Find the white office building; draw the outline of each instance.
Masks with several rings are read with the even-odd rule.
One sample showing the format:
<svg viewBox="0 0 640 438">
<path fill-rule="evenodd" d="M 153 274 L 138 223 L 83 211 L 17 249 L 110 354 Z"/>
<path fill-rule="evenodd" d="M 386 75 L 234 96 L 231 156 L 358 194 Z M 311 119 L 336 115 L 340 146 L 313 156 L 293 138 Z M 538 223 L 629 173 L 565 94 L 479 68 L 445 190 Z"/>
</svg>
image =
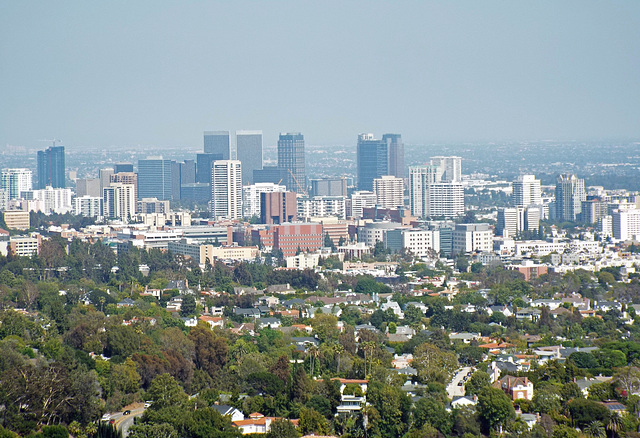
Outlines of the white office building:
<svg viewBox="0 0 640 438">
<path fill-rule="evenodd" d="M 45 189 L 22 191 L 20 196 L 27 201 L 28 211 L 39 211 L 45 214 L 65 214 L 73 211 L 72 197 L 72 193 L 71 189 L 65 188 L 53 188 L 48 185 Z"/>
<path fill-rule="evenodd" d="M 97 217 L 102 216 L 103 198 L 86 195 L 81 197 L 77 197 L 73 199 L 74 207 L 74 214 L 86 217 Z"/>
<path fill-rule="evenodd" d="M 286 191 L 286 186 L 272 183 L 256 183 L 251 185 L 247 185 L 242 188 L 243 198 L 243 217 L 248 218 L 255 216 L 260 216 L 261 212 L 261 193 L 284 192 Z"/>
<path fill-rule="evenodd" d="M 376 205 L 381 208 L 390 209 L 394 209 L 400 206 L 404 206 L 404 182 L 402 178 L 398 178 L 394 176 L 385 175 L 380 178 L 373 179 L 374 192 L 376 196 Z"/>
<path fill-rule="evenodd" d="M 368 191 L 357 191 L 352 193 L 350 203 L 350 212 L 347 212 L 349 216 L 355 219 L 359 219 L 363 217 L 363 208 L 375 207 L 376 203 L 376 196 L 374 192 Z"/>
<path fill-rule="evenodd" d="M 614 238 L 623 241 L 632 240 L 636 241 L 640 240 L 640 209 L 635 209 L 631 210 L 617 210 L 611 213 L 611 222 L 612 233 Z"/>
<path fill-rule="evenodd" d="M 430 159 L 430 164 L 440 168 L 442 172 L 442 176 L 441 180 L 445 182 L 459 182 L 462 180 L 461 173 L 461 157 L 455 156 L 437 156 Z"/>
<path fill-rule="evenodd" d="M 297 198 L 297 216 L 298 220 L 306 221 L 312 218 L 333 216 L 339 219 L 346 219 L 346 209 L 345 198 L 341 196 L 317 196 L 312 198 L 301 197 Z"/>
<path fill-rule="evenodd" d="M 394 252 L 399 252 L 403 249 L 418 257 L 424 257 L 440 251 L 440 234 L 439 230 L 429 230 L 417 229 L 395 229 L 386 231 L 384 238 L 384 243 L 386 248 Z"/>
<path fill-rule="evenodd" d="M 534 175 L 520 175 L 513 183 L 513 201 L 516 207 L 526 207 L 532 205 L 542 205 L 541 188 L 540 180 L 536 179 Z"/>
<path fill-rule="evenodd" d="M 476 252 L 489 252 L 493 250 L 493 231 L 487 223 L 476 223 L 472 224 L 457 224 L 452 234 L 453 252 L 457 254 Z"/>
<path fill-rule="evenodd" d="M 510 237 L 516 236 L 524 231 L 537 231 L 539 227 L 542 211 L 541 207 L 535 206 L 521 207 L 502 208 L 498 210 L 496 232 L 499 236 Z"/>
<path fill-rule="evenodd" d="M 115 219 L 120 219 L 126 222 L 136 214 L 136 192 L 134 184 L 114 183 L 109 183 L 111 184 L 103 189 L 103 214 L 106 218 Z"/>
<path fill-rule="evenodd" d="M 33 189 L 32 180 L 32 173 L 31 169 L 21 168 L 2 169 L 2 176 L 0 188 L 6 191 L 9 199 L 17 199 L 21 197 L 21 192 L 25 191 L 29 191 Z"/>
<path fill-rule="evenodd" d="M 212 181 L 211 216 L 215 219 L 238 219 L 242 218 L 242 176 L 241 162 L 238 160 L 218 160 L 213 162 L 212 169 Z"/>
</svg>

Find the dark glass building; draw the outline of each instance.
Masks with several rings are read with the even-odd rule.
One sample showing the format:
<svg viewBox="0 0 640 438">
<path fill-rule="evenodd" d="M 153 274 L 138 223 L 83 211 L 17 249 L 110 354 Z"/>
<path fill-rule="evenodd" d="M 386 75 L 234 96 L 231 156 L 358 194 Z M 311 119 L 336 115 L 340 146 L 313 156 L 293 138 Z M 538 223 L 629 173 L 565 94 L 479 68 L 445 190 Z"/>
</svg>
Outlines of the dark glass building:
<svg viewBox="0 0 640 438">
<path fill-rule="evenodd" d="M 229 131 L 204 131 L 204 152 L 208 154 L 218 154 L 221 156 L 221 160 L 231 160 L 230 139 L 230 135 Z"/>
<path fill-rule="evenodd" d="M 65 151 L 64 146 L 53 146 L 43 151 L 38 151 L 37 156 L 37 171 L 38 177 L 36 189 L 43 189 L 49 186 L 56 188 L 62 188 L 66 187 L 65 170 Z"/>
<path fill-rule="evenodd" d="M 211 173 L 212 165 L 214 161 L 223 159 L 221 154 L 203 153 L 198 153 L 196 157 L 196 182 L 210 184 L 211 180 Z"/>
<path fill-rule="evenodd" d="M 283 182 L 289 191 L 300 193 L 304 193 L 306 189 L 305 164 L 304 137 L 299 133 L 281 133 L 278 142 L 278 167 L 285 170 L 286 174 Z"/>
<path fill-rule="evenodd" d="M 357 185 L 359 190 L 373 191 L 373 180 L 389 173 L 389 165 L 388 146 L 386 141 L 375 139 L 373 134 L 360 134 L 358 139 L 357 150 Z"/>
<path fill-rule="evenodd" d="M 384 134 L 382 139 L 387 145 L 389 169 L 388 170 L 388 174 L 399 178 L 405 178 L 404 149 L 403 141 L 400 134 Z"/>
<path fill-rule="evenodd" d="M 160 200 L 172 200 L 172 164 L 171 160 L 165 160 L 160 157 L 150 157 L 146 159 L 138 160 L 138 199 L 149 198 L 156 198 Z"/>
<path fill-rule="evenodd" d="M 263 167 L 263 148 L 262 131 L 236 131 L 236 144 L 237 160 L 241 161 L 242 165 L 242 181 L 243 185 L 254 184 L 253 174 L 254 170 L 261 170 Z"/>
</svg>

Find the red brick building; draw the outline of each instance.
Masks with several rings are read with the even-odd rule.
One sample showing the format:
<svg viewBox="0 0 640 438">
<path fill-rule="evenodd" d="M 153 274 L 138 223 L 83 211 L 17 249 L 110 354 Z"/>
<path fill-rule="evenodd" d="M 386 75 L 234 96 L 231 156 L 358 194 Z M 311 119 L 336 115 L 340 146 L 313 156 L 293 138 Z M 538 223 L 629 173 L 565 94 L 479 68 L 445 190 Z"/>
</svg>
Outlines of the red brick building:
<svg viewBox="0 0 640 438">
<path fill-rule="evenodd" d="M 298 249 L 307 252 L 314 252 L 322 247 L 324 238 L 322 224 L 314 223 L 292 223 L 279 225 L 273 227 L 273 247 L 282 251 L 285 257 L 295 255 Z"/>
</svg>

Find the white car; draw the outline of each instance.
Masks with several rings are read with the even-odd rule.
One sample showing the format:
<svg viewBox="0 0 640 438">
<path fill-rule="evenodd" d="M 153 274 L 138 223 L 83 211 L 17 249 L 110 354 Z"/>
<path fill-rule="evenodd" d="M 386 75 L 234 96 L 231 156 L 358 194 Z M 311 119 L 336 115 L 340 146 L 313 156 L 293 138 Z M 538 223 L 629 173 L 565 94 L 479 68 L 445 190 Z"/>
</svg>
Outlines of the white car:
<svg viewBox="0 0 640 438">
<path fill-rule="evenodd" d="M 102 416 L 101 421 L 107 421 L 111 419 L 111 415 L 107 413 Z"/>
</svg>

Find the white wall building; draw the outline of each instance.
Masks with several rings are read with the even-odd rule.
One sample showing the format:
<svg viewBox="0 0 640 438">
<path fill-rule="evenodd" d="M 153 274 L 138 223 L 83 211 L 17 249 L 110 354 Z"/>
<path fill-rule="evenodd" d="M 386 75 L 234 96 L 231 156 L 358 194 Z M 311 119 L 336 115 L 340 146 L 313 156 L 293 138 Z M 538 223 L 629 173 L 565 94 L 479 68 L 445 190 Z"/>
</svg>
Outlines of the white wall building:
<svg viewBox="0 0 640 438">
<path fill-rule="evenodd" d="M 240 219 L 242 216 L 242 179 L 241 162 L 237 160 L 218 160 L 213 162 L 212 169 L 212 179 L 211 186 L 212 190 L 211 209 L 211 216 L 216 219 Z"/>
<path fill-rule="evenodd" d="M 86 195 L 81 197 L 77 197 L 73 199 L 74 207 L 74 214 L 86 217 L 97 217 L 103 215 L 102 211 L 103 205 L 103 198 Z"/>
<path fill-rule="evenodd" d="M 363 217 L 363 208 L 375 207 L 376 203 L 376 196 L 373 192 L 367 191 L 357 191 L 352 193 L 350 203 L 350 213 L 348 210 L 347 214 L 354 219 L 359 219 Z"/>
<path fill-rule="evenodd" d="M 437 156 L 430 159 L 431 166 L 432 165 L 438 166 L 442 172 L 442 176 L 441 180 L 445 182 L 459 182 L 462 180 L 461 173 L 461 157 L 455 156 Z"/>
<path fill-rule="evenodd" d="M 629 210 L 617 210 L 612 213 L 612 234 L 615 239 L 626 241 L 627 240 L 632 240 L 636 241 L 640 240 L 640 209 L 631 209 Z"/>
<path fill-rule="evenodd" d="M 393 222 L 371 222 L 362 227 L 359 227 L 357 233 L 359 242 L 365 243 L 369 247 L 375 246 L 376 242 L 384 242 L 384 237 L 386 232 L 400 227 L 400 224 Z"/>
<path fill-rule="evenodd" d="M 346 211 L 345 198 L 341 196 L 317 196 L 312 198 L 301 197 L 297 198 L 297 216 L 299 220 L 308 220 L 315 217 L 327 217 L 331 216 L 336 217 L 339 219 L 346 219 Z"/>
<path fill-rule="evenodd" d="M 457 224 L 452 234 L 453 248 L 453 253 L 486 252 L 490 252 L 493 248 L 493 230 L 485 223 L 476 223 L 472 224 Z"/>
<path fill-rule="evenodd" d="M 542 204 L 540 180 L 536 179 L 534 175 L 520 175 L 513 183 L 513 200 L 516 207 L 526 207 L 530 205 L 540 205 Z"/>
<path fill-rule="evenodd" d="M 46 214 L 65 214 L 71 212 L 73 209 L 72 198 L 72 193 L 71 189 L 65 188 L 53 188 L 49 185 L 44 189 L 24 191 L 21 193 L 21 197 L 28 201 L 29 211 L 40 211 Z"/>
<path fill-rule="evenodd" d="M 272 183 L 255 183 L 255 184 L 244 186 L 242 190 L 243 196 L 243 215 L 245 218 L 249 218 L 253 216 L 260 216 L 261 212 L 261 193 L 284 192 L 286 191 L 286 186 Z"/>
<path fill-rule="evenodd" d="M 0 188 L 6 191 L 9 199 L 17 199 L 21 197 L 21 192 L 25 191 L 29 191 L 33 189 L 32 180 L 32 173 L 31 169 L 21 168 L 2 169 L 2 176 Z"/>
<path fill-rule="evenodd" d="M 373 179 L 374 191 L 376 198 L 376 205 L 381 208 L 390 209 L 394 209 L 400 206 L 404 206 L 404 182 L 402 178 L 398 178 L 394 176 L 385 175 L 380 178 Z"/>
<path fill-rule="evenodd" d="M 389 230 L 385 233 L 384 238 L 385 247 L 393 251 L 397 252 L 403 249 L 410 252 L 416 256 L 423 257 L 430 255 L 434 252 L 438 253 L 440 250 L 440 230 L 429 230 L 414 228 L 416 229 L 399 229 Z"/>
<path fill-rule="evenodd" d="M 107 218 L 116 218 L 127 221 L 136 214 L 136 190 L 134 184 L 110 183 L 111 184 L 103 189 L 103 215 Z"/>
</svg>

